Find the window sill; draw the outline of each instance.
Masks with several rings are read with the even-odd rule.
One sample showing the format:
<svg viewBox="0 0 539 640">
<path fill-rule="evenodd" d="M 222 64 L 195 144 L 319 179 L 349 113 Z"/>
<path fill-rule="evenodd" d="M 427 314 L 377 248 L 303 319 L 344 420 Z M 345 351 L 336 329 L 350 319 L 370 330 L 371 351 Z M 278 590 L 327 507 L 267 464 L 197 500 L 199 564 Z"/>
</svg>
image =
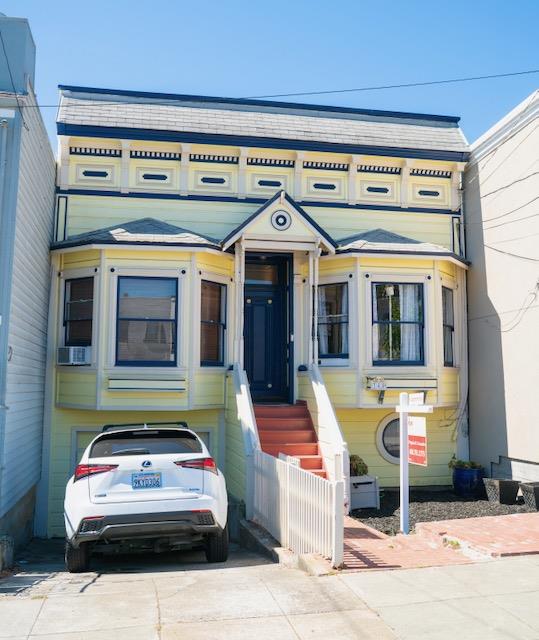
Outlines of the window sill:
<svg viewBox="0 0 539 640">
<path fill-rule="evenodd" d="M 329 358 L 325 359 L 319 359 L 319 363 L 318 366 L 322 368 L 350 368 L 351 364 L 348 358 Z"/>
</svg>

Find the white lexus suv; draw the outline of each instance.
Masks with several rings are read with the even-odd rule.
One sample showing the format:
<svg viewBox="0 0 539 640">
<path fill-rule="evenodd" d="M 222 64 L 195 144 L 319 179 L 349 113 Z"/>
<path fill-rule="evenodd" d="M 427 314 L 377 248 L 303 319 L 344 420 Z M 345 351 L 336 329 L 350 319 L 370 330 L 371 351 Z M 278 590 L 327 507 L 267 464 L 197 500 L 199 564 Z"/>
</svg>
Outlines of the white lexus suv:
<svg viewBox="0 0 539 640">
<path fill-rule="evenodd" d="M 143 549 L 158 551 L 203 546 L 208 562 L 224 562 L 228 555 L 227 496 L 225 480 L 201 439 L 183 423 L 155 423 L 151 425 L 107 425 L 85 450 L 74 474 L 67 483 L 64 507 L 66 534 L 66 567 L 69 572 L 88 571 L 91 551 L 124 551 Z"/>
</svg>

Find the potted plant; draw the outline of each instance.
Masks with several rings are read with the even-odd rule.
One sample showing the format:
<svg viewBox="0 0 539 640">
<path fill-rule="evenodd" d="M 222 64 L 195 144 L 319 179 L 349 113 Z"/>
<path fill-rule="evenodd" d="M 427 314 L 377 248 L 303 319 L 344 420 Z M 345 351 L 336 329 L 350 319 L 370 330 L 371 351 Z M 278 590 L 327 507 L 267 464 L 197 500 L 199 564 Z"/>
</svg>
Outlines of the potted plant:
<svg viewBox="0 0 539 640">
<path fill-rule="evenodd" d="M 539 482 L 521 482 L 520 485 L 525 504 L 532 510 L 539 511 Z"/>
<path fill-rule="evenodd" d="M 483 481 L 489 502 L 500 504 L 515 504 L 517 500 L 517 496 L 519 488 L 519 483 L 517 480 L 496 478 L 483 478 Z"/>
<path fill-rule="evenodd" d="M 448 465 L 452 472 L 453 487 L 456 494 L 463 497 L 477 497 L 482 493 L 483 485 L 484 469 L 482 465 L 473 461 L 469 461 L 457 459 L 454 454 Z"/>
<path fill-rule="evenodd" d="M 351 509 L 370 508 L 368 507 L 380 509 L 378 478 L 368 475 L 368 466 L 360 456 L 354 454 L 350 456 L 350 495 Z"/>
</svg>

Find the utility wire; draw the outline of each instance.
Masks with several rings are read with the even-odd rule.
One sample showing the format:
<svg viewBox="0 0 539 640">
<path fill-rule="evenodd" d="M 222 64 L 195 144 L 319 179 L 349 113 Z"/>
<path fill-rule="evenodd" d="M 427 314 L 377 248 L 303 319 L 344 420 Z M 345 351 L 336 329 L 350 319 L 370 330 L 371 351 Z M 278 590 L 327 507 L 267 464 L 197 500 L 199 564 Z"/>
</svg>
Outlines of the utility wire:
<svg viewBox="0 0 539 640">
<path fill-rule="evenodd" d="M 482 195 L 481 198 L 485 198 L 489 196 L 493 195 L 510 187 L 518 183 L 526 180 L 534 176 L 539 174 L 539 171 L 535 171 L 527 175 L 514 180 L 506 185 L 500 187 L 493 190 Z"/>
<path fill-rule="evenodd" d="M 497 317 L 509 313 L 519 313 L 524 309 L 539 308 L 539 305 L 535 305 L 526 307 L 524 306 L 517 309 L 513 309 L 485 315 L 469 318 L 466 320 L 469 322 L 487 319 L 493 317 Z"/>
<path fill-rule="evenodd" d="M 393 89 L 402 88 L 437 85 L 475 81 L 519 76 L 535 74 L 539 74 L 539 69 L 528 70 L 515 72 L 449 79 L 388 85 L 369 86 L 356 88 L 349 88 L 333 90 L 325 90 L 305 92 L 288 93 L 253 96 L 245 96 L 238 99 L 260 99 L 301 96 L 335 94 Z M 58 102 L 53 104 L 23 105 L 27 108 L 56 108 L 61 106 Z M 155 101 L 150 104 L 154 105 L 170 106 L 174 101 L 174 97 L 161 102 Z M 107 101 L 105 102 L 110 105 L 123 105 L 124 102 Z M 102 106 L 101 104 L 93 103 L 84 106 Z"/>
<path fill-rule="evenodd" d="M 321 95 L 381 90 L 412 87 L 438 85 L 482 80 L 535 74 L 539 73 L 539 69 L 534 70 L 530 70 L 500 74 L 494 74 L 481 76 L 465 77 L 460 78 L 439 80 L 420 82 L 393 84 L 395 85 L 383 85 L 355 88 L 350 88 L 334 90 L 323 90 L 304 92 L 273 94 L 253 96 L 248 96 L 247 99 L 259 99 L 316 95 Z"/>
<path fill-rule="evenodd" d="M 485 231 L 501 227 L 509 224 L 513 224 L 522 221 L 530 219 L 539 216 L 539 213 L 535 213 L 528 216 L 525 216 L 514 220 L 510 220 L 486 227 L 483 227 Z M 533 202 L 539 198 L 539 196 L 530 201 Z M 527 205 L 523 205 L 518 209 L 522 208 Z M 525 204 L 530 204 L 529 202 Z"/>
<path fill-rule="evenodd" d="M 24 128 L 29 132 L 29 128 L 25 120 L 21 107 L 19 100 L 18 94 L 16 89 L 9 59 L 7 52 L 3 35 L 0 28 L 0 40 L 3 51 L 5 58 L 7 67 L 17 106 Z"/>
<path fill-rule="evenodd" d="M 485 243 L 484 246 L 498 253 L 513 257 L 527 261 L 534 262 L 539 262 L 539 258 L 535 258 L 521 255 L 510 252 L 504 251 Z"/>
</svg>

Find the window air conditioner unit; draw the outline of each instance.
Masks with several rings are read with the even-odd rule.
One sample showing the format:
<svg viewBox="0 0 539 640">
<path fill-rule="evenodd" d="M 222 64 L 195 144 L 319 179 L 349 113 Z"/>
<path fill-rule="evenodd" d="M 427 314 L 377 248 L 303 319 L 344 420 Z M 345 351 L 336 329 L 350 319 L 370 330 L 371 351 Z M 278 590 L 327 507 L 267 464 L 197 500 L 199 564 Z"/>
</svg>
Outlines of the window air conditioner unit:
<svg viewBox="0 0 539 640">
<path fill-rule="evenodd" d="M 91 347 L 87 346 L 71 346 L 69 347 L 59 347 L 58 352 L 57 363 L 60 365 L 87 365 L 91 364 Z"/>
</svg>

